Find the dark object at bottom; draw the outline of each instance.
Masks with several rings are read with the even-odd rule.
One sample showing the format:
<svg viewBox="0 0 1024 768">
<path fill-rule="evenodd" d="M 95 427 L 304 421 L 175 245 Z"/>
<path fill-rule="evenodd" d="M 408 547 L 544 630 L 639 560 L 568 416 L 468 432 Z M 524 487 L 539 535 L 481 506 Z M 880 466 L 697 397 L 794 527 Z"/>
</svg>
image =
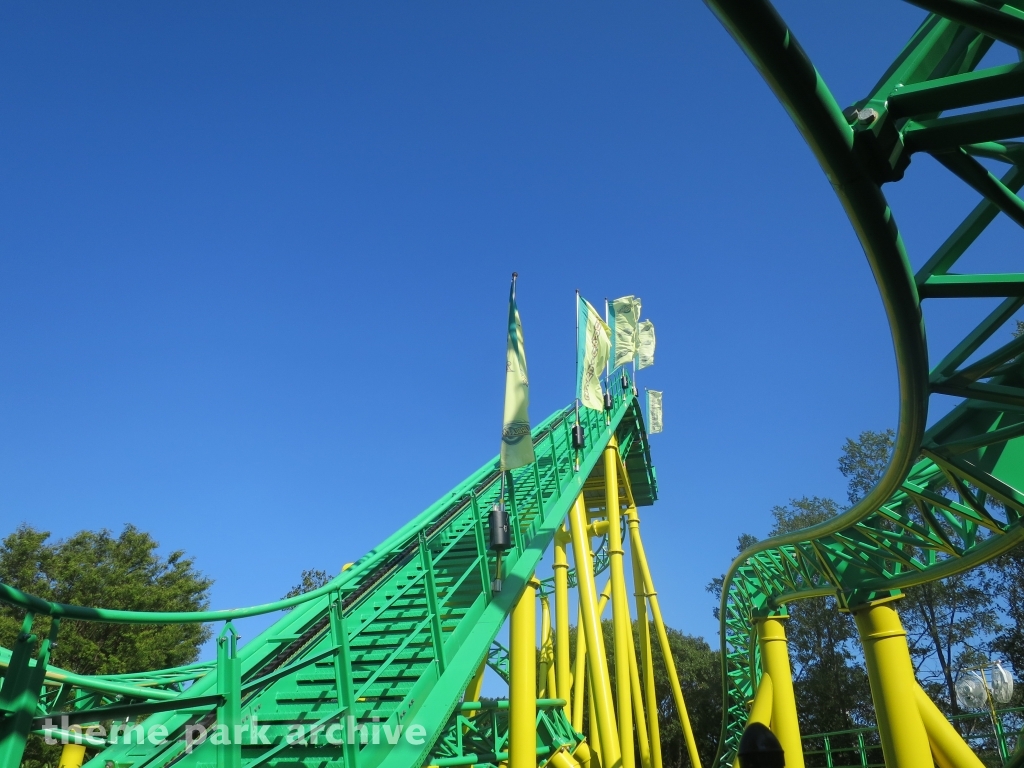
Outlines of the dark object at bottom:
<svg viewBox="0 0 1024 768">
<path fill-rule="evenodd" d="M 785 761 L 784 752 L 779 741 L 769 728 L 758 722 L 754 722 L 746 727 L 739 743 L 738 753 L 740 768 L 783 768 Z"/>
<path fill-rule="evenodd" d="M 572 440 L 572 445 L 574 450 L 582 450 L 585 445 L 585 429 L 578 421 L 572 428 L 571 432 Z"/>
</svg>

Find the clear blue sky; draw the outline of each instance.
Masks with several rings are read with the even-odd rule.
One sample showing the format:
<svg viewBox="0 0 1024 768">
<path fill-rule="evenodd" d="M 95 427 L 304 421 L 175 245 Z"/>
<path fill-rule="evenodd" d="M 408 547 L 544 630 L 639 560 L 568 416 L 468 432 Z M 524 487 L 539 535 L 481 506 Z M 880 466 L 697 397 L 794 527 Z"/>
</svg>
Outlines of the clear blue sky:
<svg viewBox="0 0 1024 768">
<path fill-rule="evenodd" d="M 25 521 L 61 537 L 83 528 L 138 526 L 153 533 L 164 550 L 186 549 L 213 579 L 215 608 L 252 604 L 280 597 L 307 567 L 337 572 L 497 453 L 500 432 L 508 278 L 517 269 L 535 423 L 573 398 L 574 289 L 593 300 L 633 293 L 658 331 L 657 363 L 639 382 L 665 392 L 665 433 L 652 439 L 662 498 L 642 519 L 668 623 L 717 642 L 707 581 L 727 568 L 739 533 L 766 534 L 771 506 L 808 493 L 846 499 L 836 460 L 845 437 L 895 424 L 897 401 L 892 348 L 877 292 L 854 234 L 811 154 L 762 80 L 702 2 L 666 3 L 206 3 L 2 4 L 0 12 L 0 534 Z M 778 5 L 844 106 L 869 90 L 924 15 L 897 0 L 852 3 L 788 0 Z M 916 266 L 976 200 L 928 158 L 916 158 L 903 184 L 887 190 Z M 948 312 L 928 330 L 943 350 L 956 317 Z M 1002 221 L 988 237 L 998 247 L 1010 233 Z M 955 312 L 980 313 L 983 305 L 964 301 Z"/>
</svg>

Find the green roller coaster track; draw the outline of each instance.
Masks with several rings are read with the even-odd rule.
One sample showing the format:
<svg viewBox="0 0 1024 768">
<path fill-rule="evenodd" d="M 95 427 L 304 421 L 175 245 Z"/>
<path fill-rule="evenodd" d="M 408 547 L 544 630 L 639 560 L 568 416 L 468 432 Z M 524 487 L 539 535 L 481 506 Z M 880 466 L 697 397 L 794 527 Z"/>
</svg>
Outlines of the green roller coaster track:
<svg viewBox="0 0 1024 768">
<path fill-rule="evenodd" d="M 68 738 L 71 726 L 138 719 L 147 714 L 143 732 L 166 732 L 167 738 L 154 745 L 123 734 L 118 743 L 85 735 L 84 742 L 101 749 L 88 766 L 246 765 L 322 765 L 325 760 L 359 768 L 496 763 L 507 758 L 507 702 L 461 702 L 469 681 L 484 658 L 506 675 L 507 660 L 495 640 L 517 595 L 532 575 L 611 437 L 616 437 L 637 505 L 655 501 L 657 487 L 639 403 L 626 375 L 612 381 L 613 406 L 607 415 L 584 409 L 580 416 L 588 437 L 583 451 L 573 449 L 570 430 L 575 418 L 572 407 L 554 414 L 532 432 L 537 462 L 512 472 L 508 493 L 515 547 L 504 556 L 504 589 L 492 593 L 495 557 L 487 548 L 486 511 L 499 499 L 500 474 L 496 460 L 485 466 L 325 586 L 307 594 L 252 608 L 198 613 L 146 613 L 52 604 L 0 584 L 0 598 L 29 612 L 16 648 L 0 653 L 5 675 L 0 694 L 0 766 L 17 766 L 29 731 Z M 32 616 L 52 616 L 50 641 L 62 620 L 126 623 L 227 622 L 218 639 L 218 661 L 167 670 L 119 676 L 80 676 L 46 665 L 49 645 L 32 635 Z M 570 727 L 559 700 L 538 701 L 537 750 L 542 761 L 563 746 L 574 747 L 584 738 Z M 408 740 L 363 744 L 360 730 L 354 744 L 331 745 L 325 738 L 330 725 L 346 728 L 350 716 L 354 726 L 387 728 L 414 723 L 424 729 L 421 745 Z M 212 725 L 249 726 L 255 722 L 265 745 L 244 729 L 243 746 L 234 756 L 209 740 L 187 752 L 187 736 Z M 237 645 L 232 620 L 289 609 L 289 613 L 243 647 Z M 317 744 L 288 741 L 289 730 L 298 725 L 322 735 Z"/>
<path fill-rule="evenodd" d="M 978 69 L 996 41 L 1024 52 L 1024 0 L 911 0 L 930 13 L 868 96 L 843 111 L 784 22 L 767 0 L 705 0 L 780 99 L 817 158 L 853 224 L 879 288 L 894 343 L 900 398 L 898 430 L 891 462 L 877 486 L 843 515 L 811 528 L 760 542 L 741 554 L 726 573 L 721 606 L 725 710 L 716 768 L 731 766 L 761 672 L 754 625 L 758 618 L 783 615 L 790 601 L 833 594 L 847 611 L 898 594 L 900 590 L 976 567 L 1024 540 L 1024 336 L 1010 340 L 1009 325 L 1024 304 L 1024 273 L 979 274 L 953 271 L 1000 212 L 1024 227 L 1024 144 L 1011 141 L 1024 135 L 1024 79 L 1024 63 Z M 142 613 L 48 603 L 0 583 L 0 599 L 28 613 L 14 649 L 0 649 L 0 768 L 15 768 L 30 732 L 81 739 L 100 750 L 88 766 L 113 768 L 214 765 L 220 768 L 343 765 L 347 768 L 495 765 L 508 759 L 508 702 L 463 701 L 468 685 L 483 660 L 508 679 L 508 654 L 495 639 L 613 435 L 637 506 L 655 502 L 657 486 L 639 404 L 628 376 L 612 377 L 613 408 L 606 414 L 583 410 L 588 443 L 582 451 L 572 449 L 572 409 L 557 412 L 533 431 L 537 463 L 512 472 L 509 493 L 514 548 L 506 555 L 505 588 L 493 593 L 494 554 L 487 550 L 486 512 L 499 496 L 499 467 L 492 461 L 325 586 L 302 596 L 245 609 L 191 613 Z M 82 677 L 47 664 L 61 621 L 128 623 L 224 622 L 214 662 L 128 675 Z M 881 185 L 900 181 L 917 152 L 928 153 L 983 199 L 915 274 Z M 922 300 L 992 298 L 992 311 L 930 369 Z M 307 735 L 345 726 L 421 726 L 423 739 L 333 745 L 317 739 L 291 740 L 288 730 L 302 724 Z M 540 762 L 584 739 L 571 727 L 559 698 L 537 701 L 536 746 Z M 161 727 L 168 737 L 158 743 L 113 743 L 104 737 L 68 733 L 74 726 L 145 719 L 147 731 Z M 189 734 L 212 725 L 257 726 L 267 743 L 254 739 L 235 749 L 208 741 L 190 749 Z M 290 609 L 272 627 L 240 646 L 232 620 Z M 956 407 L 928 428 L 929 400 L 935 394 L 957 399 Z M 40 616 L 52 617 L 46 639 L 32 631 Z M 607 567 L 608 552 L 598 551 L 594 569 Z M 1000 177 L 988 170 L 994 163 L 1008 166 Z"/>
<path fill-rule="evenodd" d="M 959 0 L 912 0 L 930 13 L 869 95 L 842 110 L 784 21 L 767 0 L 707 0 L 707 4 L 743 49 L 780 100 L 816 156 L 853 225 L 875 277 L 890 324 L 899 378 L 900 414 L 894 453 L 882 480 L 866 497 L 844 514 L 812 528 L 760 542 L 739 555 L 727 573 L 722 600 L 723 683 L 727 702 L 717 766 L 732 763 L 760 671 L 752 620 L 782 613 L 788 601 L 833 594 L 846 609 L 972 568 L 1010 549 L 1024 539 L 1020 521 L 1024 508 L 1024 336 L 1011 341 L 1007 324 L 1024 303 L 1024 273 L 994 274 L 957 273 L 952 271 L 1000 212 L 1024 227 L 1024 202 L 1016 194 L 1024 182 L 1024 145 L 1007 140 L 1024 136 L 1024 105 L 991 106 L 1024 95 L 1024 64 L 977 69 L 996 40 L 1024 50 L 1024 4 Z M 915 153 L 927 152 L 983 198 L 915 275 L 881 185 L 902 180 Z M 930 370 L 921 300 L 980 298 L 1003 300 Z M 930 396 L 943 394 L 960 400 L 951 412 L 926 429 Z M 994 176 L 978 158 L 1009 165 L 1002 177 Z M 993 337 L 1003 343 L 983 354 L 978 351 Z M 949 117 L 942 113 L 975 108 Z"/>
</svg>

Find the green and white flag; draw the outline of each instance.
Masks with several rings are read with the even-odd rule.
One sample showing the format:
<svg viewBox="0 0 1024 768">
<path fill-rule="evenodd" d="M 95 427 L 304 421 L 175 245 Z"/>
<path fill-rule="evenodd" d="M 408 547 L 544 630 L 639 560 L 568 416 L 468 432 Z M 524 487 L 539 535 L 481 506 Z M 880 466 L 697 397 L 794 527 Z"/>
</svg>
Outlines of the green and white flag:
<svg viewBox="0 0 1024 768">
<path fill-rule="evenodd" d="M 639 324 L 638 331 L 638 369 L 642 369 L 650 366 L 654 364 L 655 343 L 655 332 L 653 322 L 646 320 Z"/>
<path fill-rule="evenodd" d="M 529 399 L 529 386 L 522 327 L 515 300 L 517 275 L 513 273 L 509 304 L 504 411 L 500 457 L 500 466 L 503 471 L 515 469 L 531 463 L 535 460 L 528 413 Z"/>
<path fill-rule="evenodd" d="M 611 330 L 611 366 L 613 370 L 633 360 L 638 352 L 638 326 L 641 309 L 641 300 L 633 296 L 628 296 L 610 301 L 608 312 L 608 324 Z"/>
<path fill-rule="evenodd" d="M 648 400 L 648 421 L 647 419 L 648 434 L 656 434 L 663 432 L 662 411 L 662 391 L 647 390 Z"/>
<path fill-rule="evenodd" d="M 608 361 L 610 342 L 610 330 L 598 311 L 588 302 L 577 294 L 578 312 L 578 345 L 577 396 L 585 407 L 604 412 L 604 407 L 600 377 Z"/>
</svg>

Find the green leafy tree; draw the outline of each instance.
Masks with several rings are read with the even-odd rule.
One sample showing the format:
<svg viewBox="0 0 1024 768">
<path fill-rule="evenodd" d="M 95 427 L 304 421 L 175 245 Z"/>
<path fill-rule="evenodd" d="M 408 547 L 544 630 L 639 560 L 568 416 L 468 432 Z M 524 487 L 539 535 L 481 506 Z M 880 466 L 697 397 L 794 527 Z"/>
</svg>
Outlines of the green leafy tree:
<svg viewBox="0 0 1024 768">
<path fill-rule="evenodd" d="M 895 432 L 891 428 L 881 432 L 863 431 L 856 441 L 848 437 L 839 460 L 839 470 L 848 480 L 848 497 L 851 504 L 855 504 L 862 498 L 877 484 L 889 462 L 895 441 Z"/>
<path fill-rule="evenodd" d="M 292 587 L 285 595 L 283 599 L 286 599 L 304 594 L 319 588 L 330 582 L 333 577 L 323 570 L 317 569 L 302 570 L 300 582 Z"/>
<path fill-rule="evenodd" d="M 55 602 L 137 611 L 197 611 L 207 608 L 211 580 L 202 575 L 183 551 L 175 551 L 164 557 L 157 552 L 158 544 L 151 536 L 128 524 L 117 537 L 107 530 L 79 532 L 66 539 L 50 542 L 50 533 L 23 524 L 0 543 L 0 581 L 24 591 Z M 195 624 L 139 625 L 104 624 L 63 620 L 51 659 L 53 665 L 81 674 L 115 674 L 176 666 L 196 661 L 202 645 L 212 636 L 207 626 Z M 32 736 L 27 746 L 22 768 L 56 765 L 60 746 L 46 746 L 39 737 Z M 21 610 L 0 603 L 0 645 L 10 648 L 21 628 L 24 615 Z M 49 618 L 37 617 L 32 631 L 44 637 L 49 630 Z"/>
<path fill-rule="evenodd" d="M 179 550 L 161 558 L 157 551 L 158 543 L 148 534 L 129 524 L 116 537 L 108 530 L 78 532 L 67 539 L 51 542 L 49 533 L 24 524 L 0 543 L 0 581 L 50 601 L 135 611 L 194 611 L 206 609 L 211 581 L 194 568 L 194 561 Z M 201 646 L 210 638 L 210 629 L 199 624 L 128 625 L 67 621 L 61 624 L 58 644 L 51 657 L 54 665 L 82 674 L 115 674 L 175 666 L 196 661 Z M 4 605 L 0 609 L 0 644 L 11 647 L 22 623 L 23 611 Z M 33 628 L 43 636 L 49 623 L 40 617 Z"/>
</svg>

